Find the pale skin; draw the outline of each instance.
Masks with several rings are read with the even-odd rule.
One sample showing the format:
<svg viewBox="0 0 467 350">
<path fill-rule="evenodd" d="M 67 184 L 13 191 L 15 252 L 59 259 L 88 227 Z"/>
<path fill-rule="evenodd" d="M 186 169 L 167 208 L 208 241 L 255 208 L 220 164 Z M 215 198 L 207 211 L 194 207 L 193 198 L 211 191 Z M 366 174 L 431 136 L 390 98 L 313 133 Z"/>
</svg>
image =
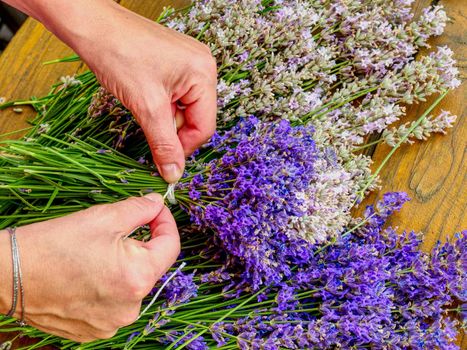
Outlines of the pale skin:
<svg viewBox="0 0 467 350">
<path fill-rule="evenodd" d="M 152 194 L 144 197 L 132 198 L 114 204 L 100 205 L 60 218 L 17 228 L 17 238 L 20 249 L 25 290 L 25 319 L 27 323 L 46 332 L 81 342 L 113 336 L 119 328 L 132 323 L 137 317 L 142 301 L 157 281 L 175 261 L 180 251 L 180 240 L 175 221 L 160 195 Z M 208 47 L 189 37 L 166 28 L 121 7 L 110 0 L 6 0 L 5 2 L 36 18 L 77 53 L 95 73 L 99 81 L 132 111 L 145 133 L 155 164 L 166 181 L 172 183 L 181 178 L 186 157 L 207 140 L 215 131 L 216 101 L 216 65 Z M 12 288 L 12 267 L 10 241 L 7 231 L 0 231 L 0 314 L 6 314 L 11 306 Z M 149 223 L 153 239 L 145 243 L 122 238 L 135 228 Z M 20 317 L 20 307 L 14 315 Z M 178 131 L 173 127 L 176 119 Z"/>
</svg>

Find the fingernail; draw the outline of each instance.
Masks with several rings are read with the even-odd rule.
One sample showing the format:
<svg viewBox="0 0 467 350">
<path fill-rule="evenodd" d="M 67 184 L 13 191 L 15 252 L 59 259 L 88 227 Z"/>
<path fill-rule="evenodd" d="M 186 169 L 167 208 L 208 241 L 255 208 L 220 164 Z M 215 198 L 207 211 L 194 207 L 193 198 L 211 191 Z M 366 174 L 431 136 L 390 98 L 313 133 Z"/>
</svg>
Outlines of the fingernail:
<svg viewBox="0 0 467 350">
<path fill-rule="evenodd" d="M 173 163 L 169 164 L 163 164 L 161 167 L 162 177 L 169 183 L 173 183 L 179 180 L 182 174 L 177 164 Z"/>
<path fill-rule="evenodd" d="M 178 131 L 183 126 L 185 121 L 184 112 L 182 110 L 178 109 L 177 110 L 175 116 L 176 126 Z"/>
<path fill-rule="evenodd" d="M 157 193 L 149 193 L 144 196 L 144 198 L 146 198 L 154 202 L 159 202 L 163 200 L 161 195 Z"/>
</svg>

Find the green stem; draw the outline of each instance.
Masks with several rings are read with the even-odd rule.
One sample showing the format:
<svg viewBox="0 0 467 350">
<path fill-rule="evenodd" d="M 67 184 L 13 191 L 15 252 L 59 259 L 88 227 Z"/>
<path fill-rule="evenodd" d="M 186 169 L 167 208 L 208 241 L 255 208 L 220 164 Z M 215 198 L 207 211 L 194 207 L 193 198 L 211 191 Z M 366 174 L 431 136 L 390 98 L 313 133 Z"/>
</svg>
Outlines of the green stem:
<svg viewBox="0 0 467 350">
<path fill-rule="evenodd" d="M 412 133 L 432 111 L 444 98 L 447 95 L 448 91 L 444 91 L 429 107 L 417 120 L 407 131 L 406 136 L 400 139 L 398 143 L 394 146 L 388 154 L 383 160 L 376 170 L 368 180 L 364 186 L 357 194 L 357 198 L 353 205 L 355 205 L 358 199 L 363 199 L 366 191 L 371 185 L 378 176 L 381 171 L 386 164 L 399 147 L 403 144 Z"/>
</svg>

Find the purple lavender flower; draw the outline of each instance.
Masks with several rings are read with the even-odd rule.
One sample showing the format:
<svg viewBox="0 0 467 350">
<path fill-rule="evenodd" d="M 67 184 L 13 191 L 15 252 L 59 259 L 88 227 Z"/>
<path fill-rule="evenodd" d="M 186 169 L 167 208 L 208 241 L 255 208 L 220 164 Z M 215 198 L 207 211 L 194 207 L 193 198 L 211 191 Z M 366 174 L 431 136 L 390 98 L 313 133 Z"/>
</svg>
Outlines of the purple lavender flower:
<svg viewBox="0 0 467 350">
<path fill-rule="evenodd" d="M 389 216 L 395 211 L 399 211 L 404 203 L 410 200 L 409 196 L 404 192 L 391 192 L 383 194 L 383 199 L 376 204 L 376 206 L 371 205 L 366 207 L 365 214 L 365 218 L 368 220 L 370 228 L 374 226 L 380 228 L 384 223 Z"/>
<path fill-rule="evenodd" d="M 189 274 L 185 274 L 179 271 L 176 276 L 168 283 L 164 290 L 164 294 L 166 301 L 167 305 L 173 305 L 182 304 L 186 302 L 197 295 L 198 285 L 193 281 L 194 273 Z M 161 278 L 160 282 L 163 283 L 170 274 L 170 272 Z"/>
<path fill-rule="evenodd" d="M 131 342 L 133 339 L 141 334 L 141 332 L 137 331 L 138 332 L 134 332 L 131 334 L 130 335 L 127 339 L 127 343 Z"/>
<path fill-rule="evenodd" d="M 187 345 L 185 349 L 192 350 L 208 350 L 209 348 L 204 339 L 203 336 L 197 336 L 197 333 L 195 331 L 183 332 L 175 331 L 171 331 L 170 334 L 165 337 L 167 339 L 161 338 L 161 342 L 171 343 L 175 342 L 175 347 L 179 346 L 190 340 L 195 337 L 197 337 Z M 194 328 L 193 326 L 188 328 Z"/>
<path fill-rule="evenodd" d="M 303 198 L 297 195 L 307 188 L 314 174 L 313 165 L 317 156 L 311 129 L 303 127 L 293 127 L 285 120 L 275 123 L 261 123 L 254 116 L 242 121 L 230 131 L 213 139 L 210 145 L 221 156 L 205 165 L 209 172 L 194 177 L 191 183 L 186 186 L 192 200 L 202 204 L 191 206 L 189 210 L 194 222 L 204 228 L 214 230 L 214 243 L 226 252 L 229 258 L 229 264 L 243 268 L 242 278 L 256 289 L 263 283 L 277 283 L 290 274 L 292 264 L 300 263 L 308 260 L 310 244 L 301 238 L 290 236 L 287 227 L 291 216 L 299 217 L 304 214 Z"/>
<path fill-rule="evenodd" d="M 250 316 L 220 323 L 213 330 L 212 338 L 222 347 L 229 335 L 237 338 L 237 345 L 242 349 L 322 349 L 349 348 L 434 349 L 459 349 L 455 344 L 457 321 L 449 317 L 446 310 L 467 301 L 465 282 L 466 271 L 467 237 L 465 233 L 457 235 L 456 242 L 436 246 L 430 255 L 420 250 L 420 237 L 412 232 L 400 235 L 393 228 L 383 228 L 386 221 L 393 211 L 398 210 L 408 198 L 405 193 L 388 193 L 371 209 L 366 224 L 359 229 L 339 237 L 336 242 L 325 247 L 316 247 L 308 260 L 290 274 L 288 283 L 276 285 L 266 293 L 275 295 L 274 305 L 251 312 Z"/>
</svg>

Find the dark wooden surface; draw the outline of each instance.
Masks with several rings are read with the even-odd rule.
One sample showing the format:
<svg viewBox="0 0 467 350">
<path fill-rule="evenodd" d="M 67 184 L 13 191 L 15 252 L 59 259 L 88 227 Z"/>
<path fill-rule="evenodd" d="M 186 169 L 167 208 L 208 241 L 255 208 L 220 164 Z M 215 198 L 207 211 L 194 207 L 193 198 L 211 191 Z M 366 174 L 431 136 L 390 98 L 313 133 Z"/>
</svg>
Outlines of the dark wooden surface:
<svg viewBox="0 0 467 350">
<path fill-rule="evenodd" d="M 466 145 L 465 101 L 467 100 L 467 91 L 464 83 L 459 89 L 448 95 L 437 110 L 446 109 L 459 116 L 454 128 L 446 135 L 433 136 L 428 142 L 419 142 L 414 145 L 401 147 L 390 160 L 381 176 L 382 188 L 370 196 L 364 203 L 373 203 L 376 198 L 386 191 L 406 191 L 413 199 L 403 210 L 392 219 L 393 224 L 399 227 L 423 232 L 425 236 L 424 249 L 429 249 L 440 239 L 451 237 L 456 232 L 467 227 L 465 218 L 466 196 L 463 190 L 466 184 L 466 164 L 464 160 Z M 73 74 L 84 69 L 81 63 L 71 63 L 49 66 L 44 66 L 42 62 L 72 54 L 71 50 L 52 35 L 40 24 L 29 18 L 0 57 L 0 96 L 9 100 L 28 97 L 33 95 L 40 96 L 46 94 L 51 86 L 60 76 Z M 466 78 L 467 39 L 465 33 L 467 29 L 467 1 L 447 0 L 435 2 L 443 4 L 452 20 L 443 35 L 431 41 L 432 46 L 447 44 L 453 49 L 460 68 L 462 80 Z M 156 18 L 164 6 L 180 7 L 188 4 L 187 0 L 121 0 L 122 5 L 140 14 L 152 19 Z M 26 120 L 34 115 L 26 108 L 22 113 L 18 114 L 10 110 L 0 112 L 0 134 L 26 127 Z M 427 103 L 410 107 L 406 120 L 412 120 L 426 109 Z M 388 152 L 388 148 L 383 145 L 375 148 L 374 157 L 376 167 Z M 434 1 L 419 0 L 413 5 L 417 13 Z M 462 348 L 467 350 L 467 339 L 461 339 Z M 0 334 L 0 343 L 6 338 Z M 14 342 L 17 347 L 21 342 Z"/>
</svg>

